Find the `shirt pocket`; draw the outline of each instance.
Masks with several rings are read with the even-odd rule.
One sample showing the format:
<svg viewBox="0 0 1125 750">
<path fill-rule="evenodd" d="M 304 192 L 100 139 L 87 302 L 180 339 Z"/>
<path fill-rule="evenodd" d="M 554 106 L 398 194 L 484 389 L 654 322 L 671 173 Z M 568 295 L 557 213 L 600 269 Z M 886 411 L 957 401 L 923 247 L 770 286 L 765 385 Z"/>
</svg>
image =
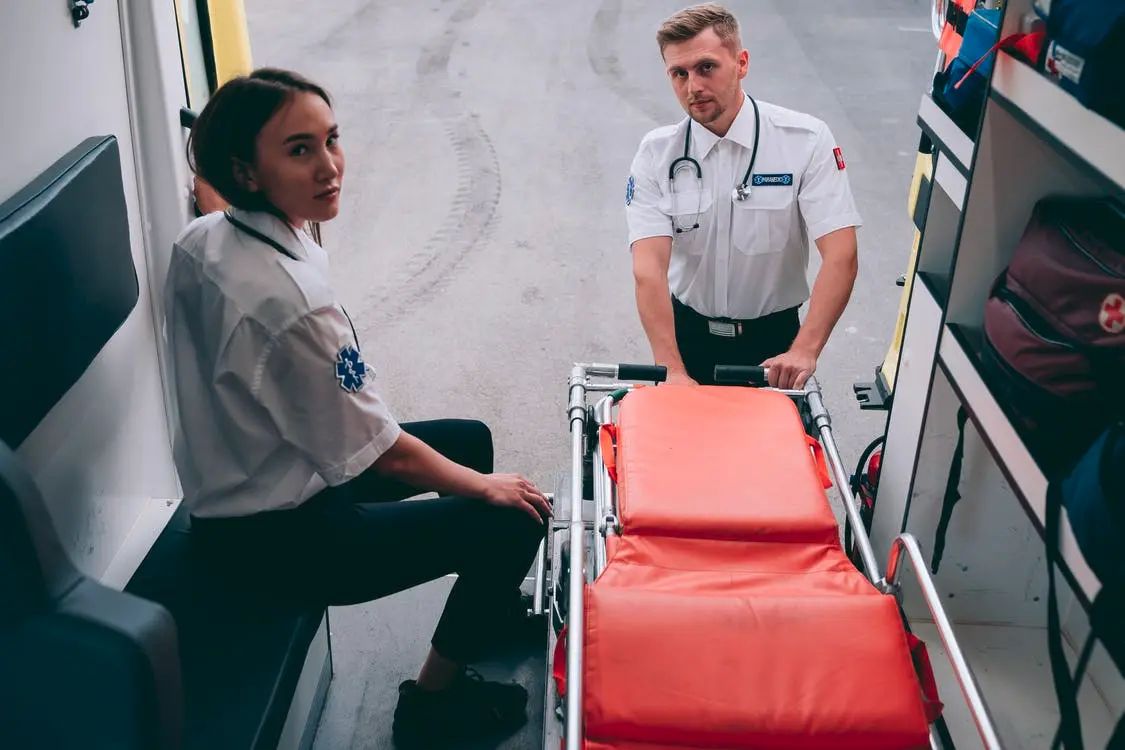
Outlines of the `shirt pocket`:
<svg viewBox="0 0 1125 750">
<path fill-rule="evenodd" d="M 660 208 L 671 218 L 672 228 L 673 250 L 695 256 L 703 253 L 708 245 L 705 241 L 712 231 L 713 191 L 692 188 L 664 194 L 660 200 Z"/>
<path fill-rule="evenodd" d="M 733 201 L 732 214 L 732 244 L 742 255 L 753 256 L 782 252 L 788 243 L 794 218 L 795 190 L 793 186 L 772 186 L 752 188 L 751 193 L 744 201 Z"/>
</svg>

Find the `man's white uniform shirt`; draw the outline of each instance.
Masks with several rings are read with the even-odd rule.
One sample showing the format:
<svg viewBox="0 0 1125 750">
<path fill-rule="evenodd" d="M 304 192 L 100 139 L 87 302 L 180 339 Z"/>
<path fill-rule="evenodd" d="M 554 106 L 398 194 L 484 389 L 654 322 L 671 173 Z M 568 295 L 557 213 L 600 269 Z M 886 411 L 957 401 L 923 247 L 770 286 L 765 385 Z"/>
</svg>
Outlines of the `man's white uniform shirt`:
<svg viewBox="0 0 1125 750">
<path fill-rule="evenodd" d="M 683 162 L 678 168 L 673 196 L 669 170 L 674 160 L 683 156 L 688 117 L 677 124 L 656 128 L 645 135 L 633 160 L 626 191 L 627 221 L 630 247 L 639 239 L 661 236 L 673 237 L 669 274 L 670 291 L 677 299 L 705 316 L 750 319 L 800 305 L 808 299 L 810 292 L 807 278 L 809 242 L 837 229 L 862 225 L 847 179 L 843 157 L 827 125 L 815 117 L 760 101 L 760 143 L 749 186 L 752 194 L 744 201 L 734 200 L 733 192 L 745 176 L 754 144 L 755 118 L 753 106 L 747 96 L 725 137 L 720 138 L 698 123 L 692 123 L 690 153 L 702 168 L 702 186 L 693 168 Z M 674 226 L 700 226 L 690 232 L 674 233 Z"/>
<path fill-rule="evenodd" d="M 175 458 L 187 505 L 193 514 L 203 517 L 231 516 L 294 507 L 325 486 L 341 484 L 366 469 L 397 440 L 401 429 L 374 388 L 373 373 L 363 360 L 351 323 L 330 286 L 327 254 L 316 243 L 271 214 L 230 209 L 232 217 L 283 246 L 293 258 L 235 226 L 220 212 L 195 219 L 175 242 L 165 289 L 165 333 L 171 360 L 176 410 Z"/>
</svg>

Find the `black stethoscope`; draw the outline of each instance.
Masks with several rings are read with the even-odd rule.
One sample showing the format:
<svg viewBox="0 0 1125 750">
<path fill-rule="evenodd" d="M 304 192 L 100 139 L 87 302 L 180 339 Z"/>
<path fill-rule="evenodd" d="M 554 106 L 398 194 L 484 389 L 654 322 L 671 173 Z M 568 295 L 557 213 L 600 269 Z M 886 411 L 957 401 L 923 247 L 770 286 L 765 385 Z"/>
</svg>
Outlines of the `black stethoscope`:
<svg viewBox="0 0 1125 750">
<path fill-rule="evenodd" d="M 224 213 L 225 219 L 238 229 L 273 248 L 290 259 L 298 261 L 302 260 L 290 250 L 275 240 L 232 216 L 228 209 Z M 357 333 L 351 319 L 343 305 L 340 305 L 340 309 L 348 320 L 356 343 L 357 351 L 361 350 Z"/>
<path fill-rule="evenodd" d="M 702 171 L 701 166 L 697 160 L 690 156 L 691 132 L 692 122 L 689 117 L 686 130 L 683 155 L 673 160 L 669 168 L 669 178 L 674 210 L 676 193 L 675 188 L 675 178 L 678 171 L 686 166 L 690 167 L 694 170 L 700 190 L 700 203 L 702 199 Z M 750 161 L 741 183 L 732 190 L 732 199 L 741 202 L 746 200 L 751 195 L 751 189 L 749 185 L 758 150 L 760 130 L 760 118 L 758 106 L 753 97 L 747 94 L 754 111 L 754 141 Z M 676 233 L 681 233 L 695 229 L 699 227 L 697 210 L 695 223 L 689 228 L 675 227 Z"/>
</svg>

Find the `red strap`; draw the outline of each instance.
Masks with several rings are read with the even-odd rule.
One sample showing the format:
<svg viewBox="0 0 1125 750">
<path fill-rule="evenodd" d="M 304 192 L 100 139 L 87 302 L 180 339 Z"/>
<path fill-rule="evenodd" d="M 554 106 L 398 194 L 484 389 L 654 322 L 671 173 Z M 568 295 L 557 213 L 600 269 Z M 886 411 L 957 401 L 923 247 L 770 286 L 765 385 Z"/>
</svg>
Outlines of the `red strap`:
<svg viewBox="0 0 1125 750">
<path fill-rule="evenodd" d="M 995 44 L 970 67 L 963 77 L 954 84 L 954 89 L 959 88 L 964 81 L 968 78 L 987 57 L 999 49 L 1014 50 L 1024 57 L 1036 59 L 1038 49 L 1045 37 L 1045 31 L 1030 33 L 1014 33 L 1000 40 Z"/>
<path fill-rule="evenodd" d="M 554 650 L 552 661 L 552 676 L 555 682 L 557 694 L 564 697 L 566 693 L 566 643 L 567 627 L 565 624 L 560 631 Z"/>
<path fill-rule="evenodd" d="M 617 432 L 616 427 L 613 423 L 600 426 L 599 436 L 602 458 L 611 479 L 616 483 L 617 479 L 615 452 L 614 442 L 616 442 Z"/>
<path fill-rule="evenodd" d="M 906 634 L 914 667 L 917 674 L 922 692 L 924 710 L 928 723 L 932 723 L 943 714 L 944 705 L 940 699 L 936 681 L 925 643 L 909 632 Z"/>
<path fill-rule="evenodd" d="M 827 466 L 823 448 L 819 442 L 812 436 L 806 435 L 806 442 L 812 449 L 814 465 L 817 471 L 818 476 L 822 483 L 823 488 L 828 489 L 832 487 L 833 483 Z"/>
</svg>

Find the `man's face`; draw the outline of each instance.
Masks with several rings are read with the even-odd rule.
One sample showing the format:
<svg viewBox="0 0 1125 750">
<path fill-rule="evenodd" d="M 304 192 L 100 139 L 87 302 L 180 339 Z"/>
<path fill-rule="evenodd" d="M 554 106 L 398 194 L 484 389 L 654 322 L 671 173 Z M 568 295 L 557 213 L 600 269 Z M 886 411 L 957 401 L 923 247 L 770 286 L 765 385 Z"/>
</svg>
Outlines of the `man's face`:
<svg viewBox="0 0 1125 750">
<path fill-rule="evenodd" d="M 741 82 L 748 70 L 748 52 L 742 49 L 737 54 L 724 44 L 711 27 L 687 41 L 668 45 L 663 49 L 666 69 L 680 103 L 691 118 L 703 125 L 718 124 L 729 127 L 742 97 Z"/>
</svg>

